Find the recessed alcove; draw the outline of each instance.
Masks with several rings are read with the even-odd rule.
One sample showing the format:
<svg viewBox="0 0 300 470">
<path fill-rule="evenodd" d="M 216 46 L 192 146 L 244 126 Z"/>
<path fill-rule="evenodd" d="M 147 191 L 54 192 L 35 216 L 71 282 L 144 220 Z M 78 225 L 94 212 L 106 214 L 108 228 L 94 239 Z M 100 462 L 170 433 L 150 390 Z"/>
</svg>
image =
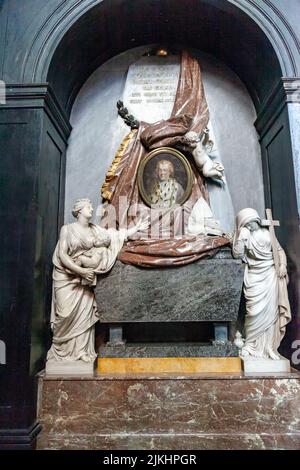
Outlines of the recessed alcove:
<svg viewBox="0 0 300 470">
<path fill-rule="evenodd" d="M 156 45 L 150 45 L 129 50 L 111 59 L 96 70 L 83 85 L 76 98 L 71 112 L 70 121 L 73 128 L 69 139 L 66 160 L 65 223 L 72 222 L 72 205 L 78 197 L 89 197 L 96 209 L 101 202 L 100 190 L 110 165 L 121 142 L 129 130 L 117 113 L 116 102 L 122 98 L 128 67 Z M 189 52 L 197 58 L 202 71 L 204 86 L 215 136 L 215 144 L 224 165 L 229 192 L 231 196 L 234 214 L 244 207 L 254 207 L 260 214 L 264 215 L 264 195 L 261 153 L 258 137 L 254 124 L 257 116 L 253 102 L 245 86 L 236 74 L 227 66 L 215 57 L 193 49 Z M 233 218 L 228 225 L 226 218 L 226 208 L 220 207 L 215 202 L 214 212 L 227 231 L 233 230 Z M 95 220 L 99 220 L 99 216 L 95 210 Z"/>
<path fill-rule="evenodd" d="M 256 121 L 257 136 L 252 126 L 251 142 L 262 149 L 251 153 L 256 163 L 261 156 L 265 204 L 272 208 L 274 217 L 281 220 L 278 237 L 288 256 L 290 281 L 290 293 L 294 322 L 289 326 L 282 350 L 287 357 L 291 357 L 293 339 L 299 338 L 299 208 L 297 171 L 299 155 L 299 96 L 294 103 L 292 97 L 300 70 L 299 28 L 296 22 L 296 2 L 237 0 L 140 0 L 50 1 L 46 2 L 28 1 L 29 7 L 7 0 L 1 4 L 0 14 L 1 78 L 8 84 L 7 103 L 1 106 L 1 145 L 4 150 L 1 163 L 3 182 L 2 215 L 6 223 L 1 271 L 4 279 L 1 338 L 6 342 L 7 363 L 2 369 L 5 386 L 0 402 L 3 416 L 0 445 L 9 448 L 33 448 L 42 423 L 44 427 L 40 448 L 75 448 L 79 437 L 86 448 L 145 446 L 174 448 L 173 432 L 188 419 L 191 426 L 178 436 L 179 445 L 196 449 L 214 446 L 220 448 L 299 448 L 299 433 L 295 426 L 296 395 L 299 377 L 294 373 L 287 377 L 249 380 L 244 377 L 208 380 L 200 386 L 194 378 L 181 388 L 178 380 L 166 382 L 166 391 L 160 392 L 161 381 L 143 381 L 140 403 L 147 397 L 146 409 L 135 405 L 140 390 L 137 382 L 100 378 L 88 380 L 44 381 L 44 390 L 51 402 L 44 401 L 46 413 L 37 418 L 36 373 L 43 368 L 50 338 L 50 315 L 52 280 L 52 256 L 61 224 L 68 219 L 68 178 L 65 174 L 70 115 L 76 135 L 75 110 L 81 94 L 101 70 L 117 58 L 152 44 L 178 44 L 213 60 L 214 71 L 219 63 L 228 77 L 229 92 L 236 82 L 238 106 L 249 104 L 247 130 Z M 96 200 L 109 160 L 99 154 L 88 164 L 99 165 L 89 181 L 87 164 L 82 177 L 93 186 L 92 200 Z M 164 401 L 163 422 L 170 424 L 158 429 L 157 413 L 153 413 L 153 394 L 167 396 L 169 388 L 177 399 Z M 222 401 L 229 413 L 223 421 L 223 410 L 203 419 L 202 410 L 211 410 L 211 389 L 219 390 L 213 398 Z M 261 186 L 248 205 L 257 203 L 264 209 Z M 115 119 L 115 96 L 112 105 L 102 128 Z M 117 395 L 124 407 L 131 396 L 132 411 L 114 406 Z M 232 396 L 254 397 L 254 405 L 241 399 L 232 404 Z M 230 184 L 236 195 L 240 183 L 232 174 Z M 221 75 L 212 77 L 211 85 L 206 80 L 208 100 L 210 86 L 219 82 Z M 97 406 L 100 420 L 86 419 L 86 408 L 93 417 Z M 192 382 L 195 392 L 190 402 L 185 402 Z M 153 419 L 154 426 L 145 427 L 145 415 Z M 69 142 L 68 165 L 71 161 L 73 134 Z M 89 422 L 86 436 L 82 434 L 82 422 Z M 179 409 L 185 403 L 179 420 L 172 407 Z M 135 418 L 138 410 L 140 422 L 133 418 L 128 425 L 127 416 Z M 231 172 L 231 153 L 225 155 Z M 206 74 L 208 67 L 204 60 L 200 64 Z M 224 150 L 229 141 L 222 135 Z M 241 172 L 245 155 L 238 162 Z M 249 195 L 242 191 L 243 203 Z M 61 399 L 66 396 L 70 397 L 67 404 Z M 120 427 L 119 416 L 125 419 Z M 99 394 L 99 384 L 105 393 Z M 141 433 L 150 432 L 145 439 Z M 121 82 L 115 81 L 117 90 Z"/>
</svg>

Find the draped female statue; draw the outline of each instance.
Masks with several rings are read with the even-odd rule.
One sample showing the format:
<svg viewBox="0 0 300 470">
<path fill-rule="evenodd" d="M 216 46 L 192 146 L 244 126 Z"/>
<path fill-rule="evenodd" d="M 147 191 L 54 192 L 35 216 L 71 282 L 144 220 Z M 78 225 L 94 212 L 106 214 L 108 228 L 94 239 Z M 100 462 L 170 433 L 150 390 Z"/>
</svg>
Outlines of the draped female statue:
<svg viewBox="0 0 300 470">
<path fill-rule="evenodd" d="M 241 351 L 242 356 L 253 356 L 262 358 L 281 359 L 277 351 L 285 332 L 287 323 L 291 320 L 291 315 L 287 289 L 286 255 L 276 239 L 279 263 L 278 273 L 276 272 L 270 234 L 268 228 L 264 227 L 258 213 L 253 209 L 242 209 L 236 217 L 236 230 L 233 242 L 233 257 L 242 259 L 246 263 L 244 279 L 244 291 L 246 302 L 245 335 L 245 343 Z"/>
<path fill-rule="evenodd" d="M 132 228 L 119 230 L 111 229 L 107 230 L 89 222 L 93 213 L 93 208 L 89 199 L 80 199 L 75 202 L 72 213 L 77 220 L 73 223 L 64 225 L 61 230 L 59 239 L 53 257 L 53 287 L 51 321 L 53 336 L 52 344 L 47 356 L 46 373 L 53 373 L 79 371 L 78 366 L 82 365 L 80 371 L 92 371 L 94 361 L 96 357 L 94 342 L 94 325 L 99 319 L 93 288 L 96 282 L 96 275 L 107 272 L 111 269 L 126 238 L 141 230 L 145 230 L 148 226 L 148 221 L 140 221 Z"/>
</svg>

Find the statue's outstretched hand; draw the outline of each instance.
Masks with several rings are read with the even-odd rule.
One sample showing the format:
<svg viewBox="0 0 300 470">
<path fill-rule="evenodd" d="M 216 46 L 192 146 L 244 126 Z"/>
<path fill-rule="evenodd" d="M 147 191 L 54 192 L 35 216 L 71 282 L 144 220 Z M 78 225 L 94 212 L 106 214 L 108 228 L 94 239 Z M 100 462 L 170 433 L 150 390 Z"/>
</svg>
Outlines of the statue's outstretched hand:
<svg viewBox="0 0 300 470">
<path fill-rule="evenodd" d="M 227 239 L 230 243 L 231 244 L 233 243 L 234 235 L 235 235 L 234 232 L 230 232 L 226 233 L 222 236 Z"/>
<path fill-rule="evenodd" d="M 148 216 L 146 219 L 141 219 L 137 221 L 136 227 L 137 231 L 144 231 L 148 229 L 150 225 L 150 221 Z"/>
</svg>

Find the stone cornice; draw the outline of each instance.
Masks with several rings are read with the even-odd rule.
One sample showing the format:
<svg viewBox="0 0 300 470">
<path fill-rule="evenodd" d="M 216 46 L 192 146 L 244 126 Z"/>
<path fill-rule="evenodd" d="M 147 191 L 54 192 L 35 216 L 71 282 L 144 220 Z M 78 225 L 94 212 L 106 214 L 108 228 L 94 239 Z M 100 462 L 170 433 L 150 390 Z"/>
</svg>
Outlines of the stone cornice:
<svg viewBox="0 0 300 470">
<path fill-rule="evenodd" d="M 259 133 L 261 138 L 263 138 L 265 134 L 270 128 L 274 122 L 282 111 L 285 105 L 289 103 L 300 103 L 300 78 L 289 78 L 283 77 L 279 82 L 277 86 L 272 91 L 269 96 L 263 104 L 260 112 L 255 123 L 255 125 Z"/>
<path fill-rule="evenodd" d="M 6 84 L 6 103 L 0 105 L 0 108 L 7 108 L 11 109 L 16 108 L 39 109 L 44 109 L 54 125 L 57 129 L 64 141 L 67 141 L 72 128 L 68 118 L 55 96 L 49 84 L 47 83 L 41 83 L 39 84 Z"/>
</svg>

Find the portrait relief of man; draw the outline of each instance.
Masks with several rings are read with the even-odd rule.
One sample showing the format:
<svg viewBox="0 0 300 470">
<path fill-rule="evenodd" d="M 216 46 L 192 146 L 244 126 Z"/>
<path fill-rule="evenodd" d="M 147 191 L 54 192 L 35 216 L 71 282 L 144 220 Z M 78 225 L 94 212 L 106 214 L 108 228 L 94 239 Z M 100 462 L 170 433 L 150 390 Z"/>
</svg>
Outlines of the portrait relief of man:
<svg viewBox="0 0 300 470">
<path fill-rule="evenodd" d="M 184 193 L 184 190 L 180 183 L 177 181 L 174 175 L 174 166 L 172 162 L 168 160 L 162 159 L 157 162 L 156 166 L 155 171 L 156 178 L 153 183 L 150 192 L 150 196 L 151 206 L 155 208 L 169 208 L 180 201 Z"/>
</svg>

